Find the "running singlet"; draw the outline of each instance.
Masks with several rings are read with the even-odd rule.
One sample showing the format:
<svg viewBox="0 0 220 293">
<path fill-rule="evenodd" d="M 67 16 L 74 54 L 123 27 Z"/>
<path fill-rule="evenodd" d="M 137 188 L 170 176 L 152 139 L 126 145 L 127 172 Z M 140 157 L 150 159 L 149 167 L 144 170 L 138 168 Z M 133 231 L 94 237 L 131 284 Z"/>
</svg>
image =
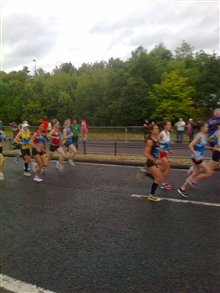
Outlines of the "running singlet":
<svg viewBox="0 0 220 293">
<path fill-rule="evenodd" d="M 53 135 L 54 136 L 59 138 L 60 139 L 55 139 L 53 138 L 51 143 L 52 145 L 56 145 L 56 146 L 60 145 L 61 135 L 60 136 L 60 131 L 55 129 L 54 128 L 55 132 Z"/>
<path fill-rule="evenodd" d="M 167 133 L 164 131 L 160 132 L 164 135 L 163 136 L 159 143 L 160 143 L 160 149 L 163 149 L 167 154 L 168 152 L 170 140 L 170 134 L 168 131 Z"/>
<path fill-rule="evenodd" d="M 159 153 L 160 147 L 159 141 L 155 141 L 151 138 L 148 138 L 153 141 L 153 145 L 151 151 L 151 156 L 152 154 L 155 158 L 159 157 Z"/>
<path fill-rule="evenodd" d="M 68 138 L 64 141 L 65 144 L 68 145 L 72 144 L 72 138 L 70 137 Z M 66 136 L 70 135 L 72 133 L 70 128 L 65 128 L 66 130 Z"/>
<path fill-rule="evenodd" d="M 0 132 L 0 143 L 2 140 L 2 134 Z"/>
<path fill-rule="evenodd" d="M 201 135 L 201 139 L 200 143 L 196 143 L 194 146 L 194 150 L 196 154 L 200 160 L 203 158 L 203 154 L 205 150 L 204 146 L 205 146 L 207 142 L 204 135 L 205 134 L 199 133 L 195 136 Z M 195 157 L 192 153 L 191 158 L 195 159 Z"/>
<path fill-rule="evenodd" d="M 218 143 L 218 141 L 217 136 L 216 136 L 218 131 L 217 131 L 212 135 L 214 135 L 213 140 L 214 145 L 217 145 Z"/>
<path fill-rule="evenodd" d="M 24 142 L 24 145 L 21 145 L 21 149 L 29 149 L 30 147 L 29 143 L 30 137 L 30 133 L 25 134 L 22 130 L 22 132 L 21 141 Z"/>
<path fill-rule="evenodd" d="M 44 133 L 41 133 L 41 134 L 37 131 L 34 132 L 37 133 L 37 137 L 35 138 L 34 143 L 37 143 L 35 144 L 39 143 L 43 143 L 44 141 Z"/>
</svg>

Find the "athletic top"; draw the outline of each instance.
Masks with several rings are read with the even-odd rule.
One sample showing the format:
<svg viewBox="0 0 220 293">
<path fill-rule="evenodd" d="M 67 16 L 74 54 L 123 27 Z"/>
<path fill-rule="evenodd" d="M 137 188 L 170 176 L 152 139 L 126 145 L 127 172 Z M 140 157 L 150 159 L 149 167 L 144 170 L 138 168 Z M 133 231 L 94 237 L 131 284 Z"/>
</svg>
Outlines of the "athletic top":
<svg viewBox="0 0 220 293">
<path fill-rule="evenodd" d="M 160 132 L 164 135 L 163 136 L 159 143 L 160 143 L 160 149 L 163 149 L 167 154 L 168 152 L 169 146 L 170 140 L 171 142 L 170 137 L 170 132 L 167 132 L 167 133 L 164 131 Z"/>
<path fill-rule="evenodd" d="M 60 145 L 61 135 L 60 136 L 60 131 L 56 129 L 53 130 L 55 130 L 55 134 L 54 132 L 53 136 L 58 137 L 59 137 L 59 139 L 55 139 L 53 138 L 51 143 L 52 145 L 56 145 L 56 146 Z"/>
<path fill-rule="evenodd" d="M 65 140 L 64 139 L 64 143 L 69 145 L 72 144 L 72 138 L 70 137 L 68 138 Z M 70 128 L 65 127 L 64 129 L 66 130 L 66 136 L 70 135 L 72 133 Z"/>
<path fill-rule="evenodd" d="M 200 142 L 195 144 L 194 146 L 194 150 L 199 159 L 202 159 L 203 158 L 203 154 L 205 150 L 204 146 L 205 146 L 207 142 L 204 135 L 205 134 L 199 133 L 195 136 L 201 135 L 201 140 Z M 195 157 L 192 153 L 191 157 L 194 159 L 195 159 Z"/>
<path fill-rule="evenodd" d="M 151 138 L 148 139 L 153 141 L 153 145 L 151 151 L 151 155 L 155 157 L 156 158 L 160 157 L 159 156 L 159 151 L 160 147 L 159 140 L 157 141 L 155 141 Z"/>
<path fill-rule="evenodd" d="M 5 137 L 5 132 L 1 131 L 0 132 L 0 147 L 2 147 L 3 134 Z"/>
<path fill-rule="evenodd" d="M 220 151 L 220 145 L 219 147 L 218 142 L 217 133 L 220 131 L 217 130 L 214 134 L 213 140 L 214 146 L 214 150 L 219 151 Z"/>
<path fill-rule="evenodd" d="M 30 147 L 29 143 L 30 139 L 30 135 L 29 131 L 26 135 L 22 130 L 21 134 L 21 138 L 20 138 L 23 143 L 24 141 L 24 145 L 21 145 L 21 149 L 29 149 Z"/>
<path fill-rule="evenodd" d="M 35 144 L 42 143 L 44 142 L 44 133 L 42 132 L 41 134 L 37 131 L 34 132 L 37 133 L 37 136 L 34 141 Z"/>
<path fill-rule="evenodd" d="M 2 134 L 0 132 L 0 142 L 2 142 Z"/>
</svg>

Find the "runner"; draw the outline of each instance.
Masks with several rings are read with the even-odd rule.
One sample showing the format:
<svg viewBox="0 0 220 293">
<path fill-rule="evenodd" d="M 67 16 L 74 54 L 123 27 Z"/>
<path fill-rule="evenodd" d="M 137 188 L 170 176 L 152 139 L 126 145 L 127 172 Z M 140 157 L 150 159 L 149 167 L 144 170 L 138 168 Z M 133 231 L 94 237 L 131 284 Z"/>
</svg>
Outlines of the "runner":
<svg viewBox="0 0 220 293">
<path fill-rule="evenodd" d="M 203 154 L 205 149 L 212 149 L 212 147 L 205 146 L 207 142 L 205 138 L 205 133 L 209 132 L 208 131 L 208 126 L 206 122 L 197 122 L 195 126 L 199 131 L 194 140 L 189 144 L 189 148 L 192 153 L 191 157 L 193 162 L 193 171 L 192 175 L 188 177 L 183 185 L 178 190 L 179 193 L 184 197 L 188 197 L 186 190 L 188 186 L 196 188 L 199 181 L 209 177 L 212 176 L 212 172 L 209 166 L 202 160 L 203 158 Z M 204 172 L 200 174 L 199 175 L 200 170 L 200 169 Z"/>
<path fill-rule="evenodd" d="M 159 140 L 157 137 L 159 133 L 159 127 L 156 125 L 150 125 L 148 129 L 149 133 L 148 137 L 147 135 L 147 140 L 145 150 L 145 156 L 147 157 L 146 166 L 148 167 L 151 174 L 154 178 L 154 181 L 151 188 L 151 193 L 148 197 L 149 200 L 156 201 L 161 201 L 161 199 L 155 195 L 155 192 L 161 180 L 161 175 L 160 170 L 158 166 L 159 165 L 161 164 L 161 160 L 158 159 L 160 149 Z"/>
<path fill-rule="evenodd" d="M 73 166 L 75 166 L 74 162 L 73 161 L 77 153 L 77 150 L 75 146 L 73 145 L 72 140 L 73 134 L 70 129 L 71 123 L 70 119 L 66 119 L 64 123 L 63 135 L 64 143 L 65 148 L 64 149 L 66 153 L 68 148 L 73 152 L 73 154 L 70 159 L 68 159 L 69 164 Z"/>
<path fill-rule="evenodd" d="M 214 144 L 214 148 L 212 154 L 212 159 L 209 165 L 213 172 L 218 165 L 220 160 L 220 122 L 217 122 L 216 125 L 217 131 L 209 138 L 209 142 L 213 142 Z"/>
<path fill-rule="evenodd" d="M 43 129 L 44 125 L 42 122 L 38 122 L 37 125 L 37 129 L 34 133 L 29 142 L 29 144 L 33 147 L 32 152 L 32 154 L 37 164 L 37 166 L 33 161 L 33 170 L 36 171 L 36 174 L 34 178 L 34 181 L 39 182 L 43 181 L 43 179 L 39 177 L 40 172 L 42 168 L 43 167 L 47 167 L 48 164 L 46 154 L 45 155 L 46 151 L 44 145 L 43 146 L 44 140 L 44 136 Z"/>
<path fill-rule="evenodd" d="M 87 140 L 86 135 L 87 131 L 88 131 L 87 127 L 86 120 L 82 120 L 81 125 L 81 129 L 82 133 L 84 136 L 83 142 L 84 141 L 86 141 Z"/>
<path fill-rule="evenodd" d="M 22 124 L 22 128 L 20 132 L 17 135 L 14 140 L 15 143 L 20 144 L 22 156 L 25 161 L 24 168 L 24 176 L 31 176 L 30 172 L 29 174 L 28 171 L 28 165 L 31 161 L 30 147 L 29 142 L 31 136 L 29 130 L 29 126 L 27 123 L 23 123 L 25 124 Z"/>
<path fill-rule="evenodd" d="M 3 168 L 5 160 L 4 156 L 2 155 L 3 149 L 2 141 L 4 138 L 5 142 L 7 140 L 6 135 L 4 131 L 0 130 L 0 180 L 6 179 L 5 178 L 3 172 Z"/>
<path fill-rule="evenodd" d="M 81 128 L 79 124 L 77 124 L 77 120 L 75 118 L 73 121 L 73 124 L 71 124 L 71 129 L 73 133 L 72 140 L 73 146 L 74 144 L 76 148 L 78 151 L 78 136 L 82 137 L 81 136 Z"/>
<path fill-rule="evenodd" d="M 56 151 L 60 154 L 58 162 L 56 163 L 56 167 L 59 171 L 64 172 L 63 162 L 66 156 L 64 149 L 60 146 L 61 138 L 60 129 L 59 131 L 60 126 L 60 122 L 56 119 L 55 118 L 52 122 L 53 128 L 48 135 L 49 136 L 47 137 L 52 139 L 49 151 L 48 162 L 52 159 L 54 152 Z M 44 167 L 43 171 L 44 175 L 46 173 L 46 169 Z"/>
<path fill-rule="evenodd" d="M 159 124 L 162 126 L 163 130 L 159 135 L 160 143 L 160 159 L 162 163 L 162 166 L 161 171 L 164 171 L 164 178 L 163 182 L 161 186 L 162 189 L 169 190 L 173 189 L 167 182 L 168 177 L 171 169 L 168 160 L 168 152 L 171 154 L 173 154 L 173 152 L 170 147 L 169 145 L 171 140 L 170 137 L 170 131 L 172 127 L 171 123 L 167 120 Z"/>
</svg>

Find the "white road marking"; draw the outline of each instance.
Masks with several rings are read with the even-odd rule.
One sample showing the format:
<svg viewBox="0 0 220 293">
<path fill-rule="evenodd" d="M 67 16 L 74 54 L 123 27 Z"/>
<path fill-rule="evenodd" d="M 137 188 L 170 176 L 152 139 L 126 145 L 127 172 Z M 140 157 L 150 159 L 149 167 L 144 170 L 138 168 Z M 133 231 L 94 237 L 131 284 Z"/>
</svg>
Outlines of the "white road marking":
<svg viewBox="0 0 220 293">
<path fill-rule="evenodd" d="M 220 207 L 220 204 L 218 203 L 201 202 L 199 201 L 183 200 L 179 199 L 167 198 L 159 197 L 163 200 L 166 200 L 171 202 L 184 203 L 188 203 L 200 205 L 209 206 Z M 147 198 L 147 196 L 146 195 L 142 195 L 132 194 L 131 197 L 143 198 Z"/>
<path fill-rule="evenodd" d="M 0 274 L 0 288 L 2 288 L 10 291 L 16 293 L 55 293 L 55 292 L 48 290 L 43 289 L 43 288 L 20 281 L 2 274 Z"/>
</svg>

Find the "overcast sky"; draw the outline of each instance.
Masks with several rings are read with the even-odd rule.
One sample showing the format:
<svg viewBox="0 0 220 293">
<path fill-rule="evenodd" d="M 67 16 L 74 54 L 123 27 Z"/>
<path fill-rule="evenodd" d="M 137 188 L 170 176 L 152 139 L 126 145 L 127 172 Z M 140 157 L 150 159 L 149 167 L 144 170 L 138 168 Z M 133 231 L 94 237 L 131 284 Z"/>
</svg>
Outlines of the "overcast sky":
<svg viewBox="0 0 220 293">
<path fill-rule="evenodd" d="M 158 43 L 163 42 L 165 46 L 173 52 L 184 40 L 195 48 L 195 52 L 202 49 L 209 53 L 215 51 L 218 55 L 220 49 L 219 38 L 219 1 L 199 1 L 195 2 L 189 1 L 149 1 L 111 1 L 105 0 L 97 1 L 30 1 L 4 1 L 1 6 L 2 26 L 2 55 L 1 70 L 8 72 L 12 70 L 20 70 L 27 65 L 33 72 L 34 68 L 33 59 L 36 59 L 36 65 L 49 72 L 57 65 L 70 61 L 77 68 L 84 62 L 88 63 L 103 60 L 108 61 L 111 57 L 125 60 L 130 57 L 131 51 L 142 44 L 150 52 Z"/>
</svg>

